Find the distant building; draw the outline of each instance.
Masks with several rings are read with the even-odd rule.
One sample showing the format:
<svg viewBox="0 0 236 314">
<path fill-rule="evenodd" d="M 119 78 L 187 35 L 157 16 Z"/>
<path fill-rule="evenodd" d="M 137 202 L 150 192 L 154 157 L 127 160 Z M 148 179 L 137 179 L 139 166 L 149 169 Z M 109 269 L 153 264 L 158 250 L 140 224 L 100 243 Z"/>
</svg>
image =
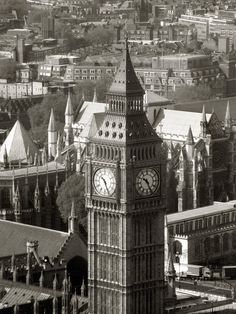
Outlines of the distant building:
<svg viewBox="0 0 236 314">
<path fill-rule="evenodd" d="M 55 21 L 53 16 L 49 15 L 47 15 L 43 14 L 41 17 L 41 28 L 42 38 L 45 39 L 50 38 L 54 38 L 55 36 Z"/>
<path fill-rule="evenodd" d="M 169 212 L 182 211 L 200 207 L 210 205 L 215 201 L 224 201 L 236 198 L 236 191 L 234 181 L 236 174 L 233 165 L 233 161 L 236 155 L 236 150 L 234 149 L 235 133 L 235 128 L 232 123 L 230 108 L 228 103 L 225 114 L 225 118 L 222 125 L 215 112 L 211 114 L 206 114 L 204 105 L 202 113 L 164 109 L 160 110 L 153 125 L 158 135 L 161 136 L 164 142 L 165 152 L 168 163 L 167 190 L 167 207 Z"/>
<path fill-rule="evenodd" d="M 167 95 L 169 91 L 175 91 L 178 87 L 186 85 L 190 86 L 200 84 L 202 83 L 210 86 L 216 82 L 219 77 L 225 77 L 224 73 L 221 70 L 218 65 L 213 64 L 208 56 L 204 55 L 182 54 L 178 54 L 174 55 L 170 55 L 154 57 L 152 59 L 152 67 L 136 67 L 135 70 L 144 83 L 145 89 L 149 89 L 159 93 L 161 95 Z M 221 90 L 220 92 L 222 93 L 225 91 Z"/>
<path fill-rule="evenodd" d="M 71 64 L 73 68 L 77 64 L 79 60 L 78 56 L 65 55 L 50 55 L 46 56 L 45 61 L 41 63 L 38 67 L 38 75 L 40 79 L 47 78 L 62 78 L 64 77 L 67 70 L 67 66 Z M 69 78 L 72 80 L 74 79 Z"/>
<path fill-rule="evenodd" d="M 23 98 L 27 97 L 36 96 L 41 96 L 47 94 L 47 88 L 48 87 L 44 86 L 43 82 L 38 81 L 24 82 L 9 82 L 6 80 L 0 79 L 0 97 L 6 99 L 10 98 L 15 99 Z"/>
<path fill-rule="evenodd" d="M 235 201 L 229 201 L 231 202 L 224 203 L 216 202 L 209 206 L 167 215 L 167 223 L 169 235 L 172 239 L 173 249 L 173 255 L 179 258 L 179 263 L 181 268 L 187 264 L 211 265 L 218 268 L 224 265 L 235 265 L 236 261 L 235 257 L 236 245 L 236 212 Z"/>
</svg>

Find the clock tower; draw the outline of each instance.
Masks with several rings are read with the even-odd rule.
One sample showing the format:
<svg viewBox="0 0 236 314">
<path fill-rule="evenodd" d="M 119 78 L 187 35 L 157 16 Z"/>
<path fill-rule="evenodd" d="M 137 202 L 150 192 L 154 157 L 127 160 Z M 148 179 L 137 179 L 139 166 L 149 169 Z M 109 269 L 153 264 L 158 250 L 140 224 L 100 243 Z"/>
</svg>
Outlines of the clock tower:
<svg viewBox="0 0 236 314">
<path fill-rule="evenodd" d="M 143 90 L 133 68 L 128 49 L 127 40 L 121 63 L 107 96 L 108 107 L 103 120 L 95 133 L 91 138 L 87 148 L 86 169 L 85 173 L 86 181 L 86 206 L 88 210 L 88 243 L 89 265 L 88 280 L 89 302 L 89 313 L 94 314 L 159 314 L 163 313 L 164 269 L 164 220 L 165 200 L 164 193 L 165 177 L 164 172 L 165 166 L 162 162 L 161 147 L 161 141 L 150 124 L 143 109 Z"/>
</svg>

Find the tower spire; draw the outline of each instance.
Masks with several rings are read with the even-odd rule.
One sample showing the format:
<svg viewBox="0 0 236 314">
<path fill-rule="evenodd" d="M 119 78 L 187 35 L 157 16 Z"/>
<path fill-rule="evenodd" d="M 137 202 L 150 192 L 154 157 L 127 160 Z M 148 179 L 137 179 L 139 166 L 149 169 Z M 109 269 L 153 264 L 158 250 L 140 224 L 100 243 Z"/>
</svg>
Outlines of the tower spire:
<svg viewBox="0 0 236 314">
<path fill-rule="evenodd" d="M 65 125 L 69 125 L 73 123 L 74 114 L 73 109 L 71 97 L 71 92 L 69 89 L 68 94 L 66 107 L 65 114 Z"/>
<path fill-rule="evenodd" d="M 132 64 L 129 51 L 128 44 L 128 40 L 126 37 L 122 60 L 109 91 L 107 95 L 109 104 L 109 112 L 116 112 L 130 114 L 144 111 L 143 110 L 143 99 L 144 91 L 137 77 Z M 120 96 L 120 101 L 117 101 L 117 96 Z"/>
<path fill-rule="evenodd" d="M 95 86 L 94 90 L 93 103 L 97 102 L 97 93 L 96 88 Z"/>
<path fill-rule="evenodd" d="M 48 130 L 48 152 L 49 156 L 55 157 L 56 153 L 57 136 L 56 125 L 55 121 L 53 108 L 51 108 L 51 112 L 49 121 Z"/>
<path fill-rule="evenodd" d="M 225 125 L 225 130 L 228 130 L 226 131 L 230 130 L 232 122 L 231 117 L 230 108 L 230 104 L 228 100 L 227 104 L 225 116 L 224 127 Z"/>
<path fill-rule="evenodd" d="M 3 156 L 4 160 L 4 169 L 7 169 L 9 167 L 8 156 L 6 146 L 5 144 L 4 157 Z"/>
<path fill-rule="evenodd" d="M 200 136 L 204 138 L 206 137 L 207 129 L 207 120 L 206 115 L 205 104 L 204 106 L 203 104 L 202 115 L 200 123 Z"/>
<path fill-rule="evenodd" d="M 194 143 L 194 141 L 192 131 L 191 126 L 189 126 L 189 128 L 186 141 L 186 145 L 193 145 Z"/>
</svg>

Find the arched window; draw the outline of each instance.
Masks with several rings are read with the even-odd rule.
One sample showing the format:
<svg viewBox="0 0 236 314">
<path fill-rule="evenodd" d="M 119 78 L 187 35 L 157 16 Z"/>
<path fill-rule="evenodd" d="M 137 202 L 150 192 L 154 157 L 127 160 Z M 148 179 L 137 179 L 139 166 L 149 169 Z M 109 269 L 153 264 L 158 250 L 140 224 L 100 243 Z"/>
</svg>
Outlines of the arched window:
<svg viewBox="0 0 236 314">
<path fill-rule="evenodd" d="M 219 235 L 216 235 L 214 238 L 214 252 L 218 253 L 220 250 L 220 239 Z"/>
<path fill-rule="evenodd" d="M 3 207 L 8 208 L 10 205 L 10 192 L 9 188 L 3 188 L 1 192 L 2 207 L 5 208 Z"/>
<path fill-rule="evenodd" d="M 235 249 L 236 249 L 236 231 L 233 231 L 232 234 L 232 248 Z"/>
<path fill-rule="evenodd" d="M 195 242 L 195 256 L 199 256 L 201 253 L 201 248 L 200 241 L 199 240 Z"/>
<path fill-rule="evenodd" d="M 211 251 L 211 240 L 209 237 L 205 239 L 204 242 L 204 251 L 206 255 L 209 255 Z"/>
<path fill-rule="evenodd" d="M 229 235 L 230 234 L 226 233 L 224 234 L 223 235 L 223 251 L 228 251 L 229 249 Z"/>
</svg>

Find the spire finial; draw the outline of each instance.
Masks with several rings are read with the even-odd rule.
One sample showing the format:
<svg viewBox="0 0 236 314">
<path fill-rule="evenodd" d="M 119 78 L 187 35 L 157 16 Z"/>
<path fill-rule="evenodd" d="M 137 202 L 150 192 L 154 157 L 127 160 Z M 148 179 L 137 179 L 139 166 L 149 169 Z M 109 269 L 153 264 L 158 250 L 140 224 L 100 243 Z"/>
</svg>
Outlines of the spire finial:
<svg viewBox="0 0 236 314">
<path fill-rule="evenodd" d="M 192 132 L 191 126 L 190 124 L 187 136 L 186 143 L 188 145 L 193 145 L 194 144 L 194 140 Z"/>
<path fill-rule="evenodd" d="M 231 126 L 231 117 L 230 108 L 230 104 L 228 100 L 227 104 L 225 116 L 225 120 L 224 125 L 225 123 L 225 128 L 230 128 Z"/>
<path fill-rule="evenodd" d="M 52 107 L 51 109 L 50 118 L 49 120 L 48 131 L 54 132 L 56 131 L 55 120 L 54 115 L 54 111 Z"/>
</svg>

